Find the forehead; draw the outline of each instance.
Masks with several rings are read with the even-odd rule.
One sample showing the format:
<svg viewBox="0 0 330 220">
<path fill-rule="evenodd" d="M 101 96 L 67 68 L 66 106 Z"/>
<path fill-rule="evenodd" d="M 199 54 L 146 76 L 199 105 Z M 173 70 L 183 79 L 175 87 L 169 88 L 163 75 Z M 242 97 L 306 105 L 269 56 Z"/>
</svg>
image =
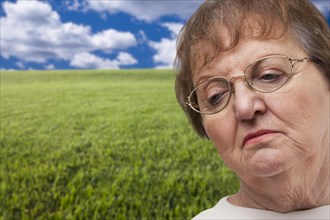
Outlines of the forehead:
<svg viewBox="0 0 330 220">
<path fill-rule="evenodd" d="M 288 35 L 289 31 L 286 26 L 278 22 L 274 21 L 268 24 L 266 23 L 261 24 L 261 23 L 257 21 L 261 18 L 252 18 L 243 20 L 241 25 L 238 27 L 234 25 L 231 28 L 229 25 L 214 23 L 209 24 L 205 28 L 208 30 L 205 33 L 199 34 L 194 42 L 191 46 L 190 60 L 191 66 L 191 70 L 192 76 L 200 72 L 202 68 L 214 60 L 214 59 L 222 54 L 236 49 L 236 48 L 241 42 L 249 40 L 258 40 L 279 39 L 284 37 L 282 36 Z"/>
<path fill-rule="evenodd" d="M 247 66 L 255 61 L 260 58 L 272 55 L 282 55 L 287 56 L 293 58 L 300 58 L 307 55 L 303 49 L 296 43 L 295 39 L 289 36 L 290 35 L 286 35 L 279 39 L 243 39 L 233 48 L 227 51 L 221 51 L 214 55 L 209 62 L 203 62 L 206 60 L 201 60 L 194 65 L 198 66 L 192 77 L 193 82 L 196 86 L 196 84 L 210 77 L 222 75 L 222 76 L 231 77 L 237 74 L 241 74 Z"/>
</svg>

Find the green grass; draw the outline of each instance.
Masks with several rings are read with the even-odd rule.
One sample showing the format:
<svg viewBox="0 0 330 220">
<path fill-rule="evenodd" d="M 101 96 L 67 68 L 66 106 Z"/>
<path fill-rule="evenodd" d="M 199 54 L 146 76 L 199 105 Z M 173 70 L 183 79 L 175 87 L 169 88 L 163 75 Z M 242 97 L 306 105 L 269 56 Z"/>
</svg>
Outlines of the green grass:
<svg viewBox="0 0 330 220">
<path fill-rule="evenodd" d="M 136 70 L 94 71 L 1 72 L 1 101 L 0 116 L 1 122 L 0 157 L 1 168 L 0 177 L 0 219 L 162 219 L 190 219 L 201 211 L 214 205 L 221 197 L 235 192 L 238 188 L 238 182 L 235 176 L 224 166 L 212 144 L 197 137 L 194 133 L 186 118 L 176 102 L 174 91 L 175 72 L 167 70 Z"/>
</svg>

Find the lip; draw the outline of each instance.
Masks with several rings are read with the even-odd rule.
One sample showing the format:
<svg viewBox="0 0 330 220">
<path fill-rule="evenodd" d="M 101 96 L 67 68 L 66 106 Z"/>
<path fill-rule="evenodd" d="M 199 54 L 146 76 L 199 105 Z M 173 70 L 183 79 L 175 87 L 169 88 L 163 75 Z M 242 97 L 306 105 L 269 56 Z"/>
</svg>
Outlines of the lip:
<svg viewBox="0 0 330 220">
<path fill-rule="evenodd" d="M 251 133 L 248 134 L 244 137 L 242 145 L 244 147 L 246 145 L 247 145 L 260 142 L 261 141 L 268 136 L 272 134 L 274 134 L 281 133 L 281 132 L 273 130 L 258 130 L 258 131 Z"/>
</svg>

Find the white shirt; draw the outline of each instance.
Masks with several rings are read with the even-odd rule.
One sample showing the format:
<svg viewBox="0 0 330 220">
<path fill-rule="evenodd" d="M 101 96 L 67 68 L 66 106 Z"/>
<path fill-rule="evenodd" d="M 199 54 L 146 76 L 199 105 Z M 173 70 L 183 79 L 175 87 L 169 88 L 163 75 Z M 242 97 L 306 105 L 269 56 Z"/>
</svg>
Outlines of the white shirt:
<svg viewBox="0 0 330 220">
<path fill-rule="evenodd" d="M 266 220 L 274 219 L 278 220 L 281 219 L 285 219 L 316 220 L 323 219 L 330 220 L 330 205 L 320 207 L 312 209 L 300 211 L 296 211 L 285 213 L 280 213 L 272 211 L 258 209 L 241 207 L 233 205 L 228 202 L 228 196 L 223 198 L 212 208 L 204 211 L 199 214 L 193 218 L 193 220 L 220 219 L 241 219 Z"/>
</svg>

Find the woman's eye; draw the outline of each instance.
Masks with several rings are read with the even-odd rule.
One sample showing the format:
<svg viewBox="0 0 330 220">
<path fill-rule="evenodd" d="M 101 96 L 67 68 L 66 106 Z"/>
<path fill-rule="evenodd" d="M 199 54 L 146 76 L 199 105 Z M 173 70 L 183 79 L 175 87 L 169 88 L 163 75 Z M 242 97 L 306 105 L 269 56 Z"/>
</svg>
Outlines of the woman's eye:
<svg viewBox="0 0 330 220">
<path fill-rule="evenodd" d="M 209 105 L 210 104 L 213 106 L 217 105 L 221 103 L 221 100 L 223 95 L 221 94 L 214 94 L 214 95 L 208 98 Z"/>
<path fill-rule="evenodd" d="M 271 71 L 266 71 L 259 73 L 257 79 L 255 80 L 262 81 L 268 83 L 276 82 L 282 78 L 282 77 L 286 74 L 281 71 L 277 70 L 269 70 Z"/>
<path fill-rule="evenodd" d="M 198 90 L 199 94 L 198 102 L 201 109 L 203 109 L 206 111 L 213 111 L 218 108 L 226 104 L 227 98 L 230 93 L 229 90 L 230 90 L 230 86 L 227 81 L 222 78 L 215 78 L 217 79 L 212 79 L 203 84 L 200 84 L 200 89 Z"/>
<path fill-rule="evenodd" d="M 209 105 L 213 106 L 217 106 L 221 105 L 222 101 L 223 103 L 224 97 L 227 91 L 223 89 L 216 89 L 218 90 L 209 91 L 207 97 L 207 101 Z"/>
</svg>

